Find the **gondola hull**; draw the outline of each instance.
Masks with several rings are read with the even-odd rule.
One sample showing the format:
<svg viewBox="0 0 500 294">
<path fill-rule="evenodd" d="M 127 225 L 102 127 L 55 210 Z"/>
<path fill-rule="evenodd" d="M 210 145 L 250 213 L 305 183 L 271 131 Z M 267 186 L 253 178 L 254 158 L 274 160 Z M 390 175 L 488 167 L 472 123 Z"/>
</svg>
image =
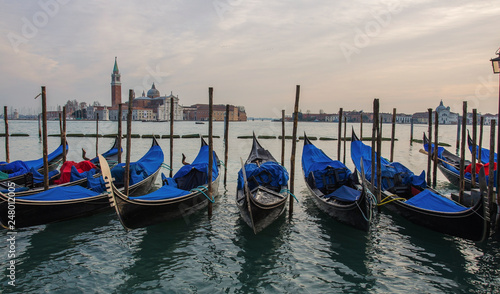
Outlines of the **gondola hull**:
<svg viewBox="0 0 500 294">
<path fill-rule="evenodd" d="M 123 226 L 128 229 L 136 229 L 175 219 L 184 218 L 202 209 L 208 205 L 209 201 L 206 194 L 198 191 L 184 196 L 175 198 L 155 201 L 149 201 L 131 200 L 113 187 L 113 195 L 109 196 L 114 198 L 114 205 L 120 220 Z M 217 196 L 220 175 L 212 183 L 212 196 Z"/>
<path fill-rule="evenodd" d="M 405 204 L 404 202 L 396 200 L 384 205 L 388 209 L 393 212 L 402 216 L 415 224 L 420 225 L 432 230 L 442 233 L 474 241 L 483 241 L 487 236 L 489 222 L 485 216 L 484 196 L 473 208 L 461 212 L 451 213 L 447 213 L 428 210 Z M 390 196 L 385 191 L 383 197 Z"/>
<path fill-rule="evenodd" d="M 105 210 L 111 207 L 109 201 L 107 192 L 97 196 L 75 200 L 51 201 L 27 201 L 20 198 L 15 198 L 15 228 L 27 227 L 51 223 L 92 215 Z M 131 195 L 140 195 L 150 190 L 153 185 L 160 170 L 160 167 L 157 171 L 142 181 L 133 185 L 129 189 Z M 9 224 L 9 204 L 7 195 L 0 194 L 0 221 L 2 226 L 7 228 Z"/>
<path fill-rule="evenodd" d="M 448 180 L 450 183 L 458 187 L 460 187 L 460 175 L 456 173 L 445 167 L 442 163 L 438 162 L 438 165 L 437 165 L 439 169 Z M 471 180 L 466 178 L 464 178 L 465 187 L 464 189 L 466 190 L 470 190 L 472 186 L 471 184 Z"/>
<path fill-rule="evenodd" d="M 283 195 L 283 199 L 277 202 L 272 205 L 264 205 L 256 201 L 253 196 L 247 198 L 244 194 L 244 190 L 237 190 L 237 199 L 236 203 L 240 211 L 241 216 L 244 221 L 249 227 L 253 229 L 254 233 L 258 233 L 267 227 L 279 218 L 283 213 L 286 209 L 287 199 L 287 195 Z M 251 199 L 248 203 L 247 199 Z"/>
<path fill-rule="evenodd" d="M 8 200 L 4 195 L 0 195 L 1 202 L 0 205 L 0 220 L 2 227 L 9 229 L 15 229 L 51 223 L 92 215 L 106 210 L 110 208 L 108 197 L 106 193 L 94 197 L 76 200 L 56 201 L 25 201 L 18 199 L 15 200 L 15 204 L 9 208 L 9 204 Z M 9 211 L 14 211 L 13 217 L 9 218 Z"/>
<path fill-rule="evenodd" d="M 358 200 L 349 204 L 338 204 L 327 201 L 324 197 L 320 196 L 317 189 L 313 189 L 308 185 L 306 179 L 306 184 L 316 206 L 321 210 L 339 222 L 349 225 L 364 231 L 368 231 L 370 226 L 370 219 L 372 207 L 367 197 L 366 192 L 363 192 Z"/>
</svg>

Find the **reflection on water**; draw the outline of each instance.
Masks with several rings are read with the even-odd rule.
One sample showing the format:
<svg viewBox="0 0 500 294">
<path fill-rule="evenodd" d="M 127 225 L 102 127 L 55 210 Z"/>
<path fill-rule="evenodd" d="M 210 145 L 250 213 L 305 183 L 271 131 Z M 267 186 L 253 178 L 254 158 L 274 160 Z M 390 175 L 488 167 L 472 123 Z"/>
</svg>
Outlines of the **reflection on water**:
<svg viewBox="0 0 500 294">
<path fill-rule="evenodd" d="M 113 211 L 81 219 L 20 230 L 16 236 L 17 287 L 13 288 L 7 285 L 6 270 L 0 272 L 1 293 L 80 293 L 213 292 L 244 293 L 282 292 L 329 293 L 334 292 L 363 293 L 367 292 L 470 293 L 497 292 L 500 285 L 500 251 L 498 241 L 492 240 L 487 244 L 480 245 L 427 230 L 385 210 L 375 215 L 373 225 L 369 232 L 363 232 L 337 222 L 316 208 L 309 195 L 300 171 L 302 142 L 297 146 L 295 191 L 300 203 L 294 205 L 293 217 L 289 220 L 287 212 L 275 223 L 256 236 L 241 219 L 234 199 L 236 190 L 237 172 L 241 167 L 240 158 L 246 158 L 251 147 L 251 140 L 237 139 L 238 135 L 281 135 L 280 123 L 264 122 L 230 123 L 230 135 L 227 190 L 220 186 L 221 196 L 215 206 L 213 216 L 209 219 L 206 211 L 201 211 L 187 218 L 128 232 L 123 229 Z M 41 153 L 41 144 L 38 140 L 37 122 L 10 121 L 10 131 L 29 133 L 31 137 L 11 137 L 11 158 L 38 158 Z M 422 145 L 409 143 L 409 126 L 398 124 L 394 157 L 418 174 L 427 167 L 426 157 L 418 152 Z M 175 139 L 173 170 L 181 168 L 181 153 L 187 154 L 188 161 L 194 159 L 199 148 L 199 139 Z M 337 125 L 329 123 L 300 123 L 298 133 L 319 137 L 337 137 Z M 80 160 L 80 149 L 84 146 L 92 157 L 96 139 L 81 137 L 68 138 L 70 147 L 69 160 Z M 139 134 L 168 134 L 169 124 L 133 122 L 132 132 Z M 207 125 L 196 125 L 192 122 L 175 122 L 175 134 L 207 133 Z M 140 158 L 148 149 L 151 143 L 150 139 L 132 139 L 132 161 Z M 69 122 L 68 133 L 94 133 L 95 122 Z M 456 133 L 455 126 L 440 126 L 440 140 L 454 145 Z M 317 141 L 313 143 L 328 154 L 337 154 L 337 141 Z M 268 150 L 278 158 L 281 151 L 281 141 L 274 139 L 263 142 Z M 438 189 L 447 193 L 457 191 L 438 171 Z M 0 230 L 0 254 L 6 254 L 8 232 Z M 103 121 L 100 127 L 103 133 L 116 133 L 116 123 Z M 106 151 L 113 142 L 113 138 L 99 138 L 99 150 Z M 223 158 L 223 140 L 214 138 L 215 151 Z M 214 125 L 214 134 L 223 137 L 223 124 L 217 121 Z M 159 142 L 165 154 L 169 154 L 169 141 L 161 138 Z M 419 139 L 426 126 L 415 126 L 414 137 Z M 49 133 L 58 133 L 58 122 L 49 122 Z M 59 139 L 52 136 L 49 140 L 49 149 L 59 146 Z M 390 142 L 383 142 L 383 155 L 389 157 Z M 9 261 L 4 257 L 0 262 L 0 268 L 6 269 Z M 347 167 L 353 168 L 347 143 Z M 291 141 L 287 140 L 285 157 L 289 158 Z M 390 136 L 390 125 L 384 125 L 384 136 Z M 287 135 L 291 134 L 291 123 L 286 123 Z M 0 147 L 0 158 L 5 158 L 5 151 Z M 359 125 L 353 124 L 355 131 L 359 131 Z M 289 159 L 284 165 L 289 168 Z"/>
</svg>

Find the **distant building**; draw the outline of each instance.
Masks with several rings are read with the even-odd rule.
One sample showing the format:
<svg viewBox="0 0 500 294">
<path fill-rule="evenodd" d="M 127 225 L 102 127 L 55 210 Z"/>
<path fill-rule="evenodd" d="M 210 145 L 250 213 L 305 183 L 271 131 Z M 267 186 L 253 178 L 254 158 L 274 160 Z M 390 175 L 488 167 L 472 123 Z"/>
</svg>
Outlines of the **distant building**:
<svg viewBox="0 0 500 294">
<path fill-rule="evenodd" d="M 438 123 L 443 125 L 446 124 L 456 124 L 458 120 L 458 114 L 450 111 L 450 106 L 446 107 L 443 105 L 443 101 L 441 100 L 439 105 L 435 110 L 438 114 Z M 434 121 L 434 117 L 433 115 L 433 119 Z"/>
<path fill-rule="evenodd" d="M 200 121 L 204 121 L 208 120 L 209 116 L 209 104 L 196 104 L 188 107 L 184 107 L 184 119 L 187 120 Z M 247 119 L 246 113 L 244 107 L 240 106 L 229 105 L 229 121 L 246 121 Z M 226 105 L 213 105 L 213 121 L 224 121 L 225 114 L 226 110 Z"/>
</svg>

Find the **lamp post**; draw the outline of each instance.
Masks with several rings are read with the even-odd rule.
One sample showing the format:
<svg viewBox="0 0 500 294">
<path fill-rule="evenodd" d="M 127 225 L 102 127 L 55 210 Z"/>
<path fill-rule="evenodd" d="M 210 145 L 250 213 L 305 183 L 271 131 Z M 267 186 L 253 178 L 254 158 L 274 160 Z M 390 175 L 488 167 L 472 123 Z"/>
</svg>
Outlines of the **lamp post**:
<svg viewBox="0 0 500 294">
<path fill-rule="evenodd" d="M 492 66 L 494 74 L 499 74 L 500 72 L 500 47 L 496 52 L 497 56 L 496 58 L 492 58 L 490 61 L 492 62 Z M 500 154 L 500 80 L 499 82 L 499 108 L 497 120 L 498 124 L 498 130 L 499 132 L 497 138 L 497 154 Z M 498 193 L 499 193 L 498 189 L 500 181 L 500 172 L 497 171 L 497 199 L 499 198 Z"/>
</svg>

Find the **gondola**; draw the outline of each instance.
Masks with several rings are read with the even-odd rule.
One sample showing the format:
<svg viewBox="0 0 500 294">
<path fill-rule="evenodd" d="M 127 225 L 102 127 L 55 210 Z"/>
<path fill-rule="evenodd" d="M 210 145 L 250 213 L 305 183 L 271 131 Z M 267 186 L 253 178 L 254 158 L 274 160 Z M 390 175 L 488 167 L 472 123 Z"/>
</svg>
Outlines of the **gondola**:
<svg viewBox="0 0 500 294">
<path fill-rule="evenodd" d="M 236 202 L 243 220 L 252 228 L 255 234 L 260 232 L 276 220 L 284 211 L 286 207 L 288 188 L 288 173 L 285 168 L 278 163 L 268 150 L 264 149 L 253 133 L 253 142 L 251 151 L 247 159 L 238 174 L 238 180 L 236 198 Z"/>
<path fill-rule="evenodd" d="M 118 190 L 114 184 L 110 184 L 108 191 L 110 201 L 115 208 L 120 221 L 126 229 L 131 229 L 140 228 L 178 218 L 185 217 L 207 206 L 209 201 L 214 201 L 218 189 L 219 175 L 218 160 L 215 152 L 213 152 L 212 179 L 212 197 L 210 200 L 208 194 L 208 177 L 209 147 L 202 138 L 200 151 L 192 164 L 185 165 L 171 178 L 162 177 L 163 186 L 154 192 L 134 197 L 128 196 Z M 101 159 L 101 166 L 104 179 L 108 183 L 111 178 L 109 168 L 106 167 L 107 163 Z"/>
<path fill-rule="evenodd" d="M 63 164 L 60 171 L 56 170 L 49 172 L 49 189 L 60 186 L 69 186 L 78 185 L 83 187 L 87 187 L 87 175 L 91 175 L 95 178 L 100 177 L 100 174 L 98 170 L 98 156 L 93 159 L 77 163 L 73 162 L 66 162 L 70 164 L 68 165 Z M 22 185 L 14 184 L 13 186 L 10 180 L 0 182 L 0 192 L 7 193 L 9 192 L 9 188 L 13 189 L 17 197 L 26 196 L 38 193 L 44 191 L 43 183 L 44 175 L 35 170 L 31 170 L 31 179 L 29 182 Z M 117 164 L 118 156 L 118 137 L 117 137 L 112 147 L 107 151 L 102 154 L 108 163 L 113 166 Z M 72 167 L 74 164 L 75 168 Z"/>
<path fill-rule="evenodd" d="M 110 208 L 110 204 L 104 181 L 102 177 L 98 177 L 88 176 L 88 189 L 80 186 L 59 186 L 52 189 L 31 195 L 25 196 L 18 196 L 15 192 L 9 193 L 0 193 L 0 223 L 3 227 L 8 229 L 19 228 L 51 223 L 86 216 L 97 213 Z M 134 164 L 135 168 L 131 168 L 130 186 L 129 190 L 132 195 L 140 195 L 150 190 L 153 185 L 158 174 L 164 159 L 164 155 L 157 141 L 153 138 L 152 146 L 146 154 Z M 112 169 L 116 170 L 111 177 L 111 170 L 108 178 L 113 178 L 115 175 L 119 180 L 123 173 L 123 166 L 119 165 Z M 108 169 L 107 161 L 103 158 L 100 163 L 105 162 Z"/>
<path fill-rule="evenodd" d="M 419 177 L 415 175 L 410 170 L 400 163 L 396 162 L 391 162 L 381 157 L 381 191 L 382 199 L 380 204 L 395 213 L 400 215 L 414 223 L 435 231 L 454 236 L 475 241 L 484 241 L 489 235 L 490 226 L 489 221 L 489 210 L 488 199 L 481 193 L 480 199 L 472 208 L 465 207 L 443 196 L 434 190 L 427 188 L 424 171 Z M 371 182 L 371 147 L 364 144 L 359 140 L 353 130 L 351 146 L 351 157 L 357 169 L 361 169 L 361 160 L 365 168 L 366 180 Z"/>
<path fill-rule="evenodd" d="M 368 194 L 363 185 L 359 183 L 357 172 L 353 173 L 340 161 L 331 159 L 320 149 L 313 145 L 304 133 L 304 143 L 302 155 L 302 168 L 306 184 L 318 208 L 340 222 L 350 225 L 358 229 L 366 231 L 369 229 L 373 209 L 375 202 Z"/>
<path fill-rule="evenodd" d="M 438 161 L 437 165 L 439 169 L 443 174 L 453 185 L 460 186 L 460 157 L 453 154 L 447 150 L 443 147 L 438 146 L 437 150 L 438 154 Z M 470 190 L 472 186 L 471 183 L 471 177 L 470 173 L 464 175 L 465 190 Z M 425 151 L 429 153 L 429 141 L 424 132 L 423 137 L 423 142 Z M 467 160 L 464 161 L 464 166 L 467 166 L 471 164 L 471 162 Z M 434 160 L 433 152 L 434 148 L 432 147 L 431 154 L 431 159 Z M 432 142 L 431 146 L 435 146 Z"/>
<path fill-rule="evenodd" d="M 7 174 L 7 178 L 1 179 L 0 182 L 9 181 L 21 185 L 31 182 L 31 178 L 30 171 L 32 170 L 36 171 L 40 173 L 43 172 L 43 158 L 39 158 L 41 159 L 24 161 L 20 160 L 14 161 L 9 163 L 3 162 L 0 163 L 0 170 L 4 175 Z M 49 172 L 56 170 L 59 164 L 61 163 L 63 155 L 63 146 L 62 144 L 48 155 Z M 66 154 L 68 151 L 68 145 L 66 145 Z M 57 175 L 53 172 L 53 176 Z"/>
<path fill-rule="evenodd" d="M 479 158 L 479 154 L 481 154 L 481 163 L 484 164 L 488 164 L 489 162 L 490 149 L 483 148 L 482 147 L 480 151 L 478 145 L 476 145 L 476 156 L 477 160 Z M 472 138 L 471 138 L 469 132 L 468 135 L 468 146 L 471 153 L 472 155 L 472 149 L 474 145 Z M 497 153 L 494 153 L 494 161 L 496 164 L 497 160 Z"/>
</svg>

